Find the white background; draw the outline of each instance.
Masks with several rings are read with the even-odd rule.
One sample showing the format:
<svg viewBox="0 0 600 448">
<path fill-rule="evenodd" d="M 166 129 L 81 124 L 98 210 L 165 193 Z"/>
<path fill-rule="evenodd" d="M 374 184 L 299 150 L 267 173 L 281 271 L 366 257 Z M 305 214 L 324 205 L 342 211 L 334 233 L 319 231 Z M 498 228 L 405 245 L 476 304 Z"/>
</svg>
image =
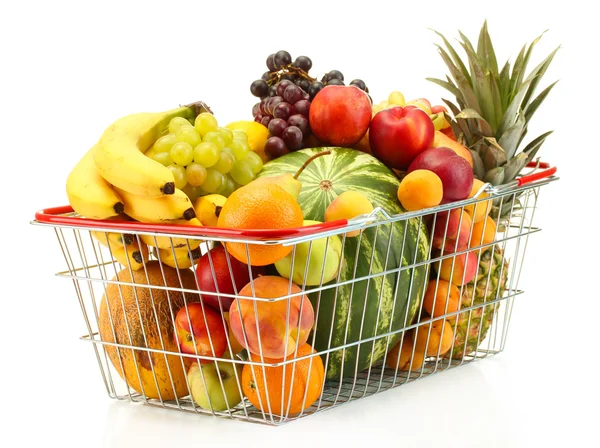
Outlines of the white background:
<svg viewBox="0 0 600 448">
<path fill-rule="evenodd" d="M 30 2 L 22 0 L 2 3 L 0 10 L 0 141 L 3 202 L 0 225 L 2 230 L 0 338 L 1 446 L 123 447 L 140 446 L 351 446 L 387 443 L 391 446 L 502 447 L 525 446 L 589 446 L 596 438 L 598 390 L 598 219 L 598 122 L 597 20 L 582 2 L 571 1 L 552 8 L 548 2 L 342 2 L 138 2 Z M 402 90 L 407 98 L 426 97 L 435 103 L 449 94 L 424 79 L 447 74 L 433 44 L 440 41 L 428 28 L 439 30 L 450 39 L 458 38 L 458 28 L 474 41 L 485 17 L 500 60 L 515 57 L 521 46 L 549 28 L 534 52 L 531 68 L 556 46 L 563 45 L 542 84 L 561 79 L 530 125 L 530 136 L 556 129 L 539 154 L 559 167 L 560 181 L 543 188 L 536 222 L 544 231 L 531 237 L 521 285 L 527 292 L 516 300 L 506 351 L 494 358 L 432 377 L 277 429 L 114 402 L 106 396 L 91 347 L 77 338 L 86 331 L 71 283 L 52 275 L 65 266 L 52 230 L 29 225 L 36 209 L 67 203 L 64 186 L 68 171 L 114 119 L 133 112 L 162 110 L 201 99 L 211 106 L 221 124 L 252 117 L 249 84 L 265 71 L 265 56 L 280 49 L 312 57 L 315 74 L 338 68 L 349 78 L 364 78 L 376 103 L 393 90 Z"/>
</svg>

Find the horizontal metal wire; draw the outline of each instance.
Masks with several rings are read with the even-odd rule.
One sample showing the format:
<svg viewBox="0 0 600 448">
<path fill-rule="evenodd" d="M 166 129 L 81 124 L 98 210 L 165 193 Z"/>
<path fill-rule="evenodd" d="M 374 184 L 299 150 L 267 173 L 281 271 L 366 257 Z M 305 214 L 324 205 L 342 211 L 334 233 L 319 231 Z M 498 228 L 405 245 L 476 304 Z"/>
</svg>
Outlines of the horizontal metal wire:
<svg viewBox="0 0 600 448">
<path fill-rule="evenodd" d="M 126 286 L 130 286 L 143 289 L 151 289 L 182 292 L 192 294 L 196 294 L 205 292 L 213 295 L 217 295 L 222 298 L 240 298 L 262 302 L 276 302 L 304 295 L 370 280 L 433 264 L 443 260 L 456 257 L 467 252 L 476 251 L 490 247 L 539 232 L 539 228 L 531 227 L 529 231 L 523 232 L 519 234 L 498 239 L 491 243 L 479 245 L 467 249 L 454 251 L 450 253 L 440 255 L 436 257 L 428 258 L 420 262 L 406 265 L 391 269 L 387 269 L 377 273 L 358 277 L 347 280 L 323 285 L 316 287 L 309 287 L 299 292 L 286 294 L 273 298 L 263 298 L 245 295 L 224 293 L 211 291 L 204 291 L 197 289 L 182 288 L 174 286 L 149 285 L 129 282 L 125 281 L 76 275 L 71 274 L 66 271 L 57 273 L 56 276 L 70 279 L 81 280 Z M 98 267 L 95 265 L 72 270 L 74 271 L 88 271 L 93 267 Z M 112 262 L 108 262 L 103 264 L 112 266 Z"/>
<path fill-rule="evenodd" d="M 475 353 L 468 356 L 462 361 L 451 360 L 444 370 L 437 369 L 439 363 L 446 360 L 434 358 L 425 361 L 424 367 L 417 372 L 396 372 L 392 369 L 375 366 L 372 372 L 373 376 L 379 376 L 383 379 L 371 385 L 366 381 L 366 374 L 361 374 L 357 381 L 351 378 L 345 378 L 341 381 L 326 381 L 323 389 L 321 402 L 310 407 L 301 414 L 296 416 L 292 415 L 282 419 L 280 416 L 265 416 L 246 399 L 228 411 L 213 411 L 198 407 L 190 397 L 181 398 L 177 401 L 162 401 L 154 399 L 146 399 L 139 393 L 124 394 L 120 395 L 112 394 L 111 398 L 121 401 L 125 401 L 190 413 L 207 415 L 262 424 L 269 426 L 278 426 L 339 407 L 344 404 L 402 386 L 406 384 L 456 367 L 469 365 L 473 362 L 498 354 L 501 350 L 492 350 L 480 349 Z M 375 385 L 381 383 L 381 388 Z"/>
<path fill-rule="evenodd" d="M 523 294 L 521 290 L 510 291 L 502 297 L 480 304 L 462 308 L 453 312 L 449 312 L 437 317 L 431 317 L 396 330 L 386 332 L 370 337 L 361 338 L 359 341 L 351 342 L 324 350 L 319 351 L 309 355 L 299 356 L 294 356 L 292 359 L 282 360 L 278 362 L 272 363 L 239 359 L 225 359 L 229 363 L 247 365 L 253 365 L 261 367 L 278 367 L 289 364 L 293 364 L 313 357 L 347 349 L 381 339 L 385 339 L 397 334 L 404 333 L 418 327 L 425 326 L 436 321 L 449 319 L 463 313 L 467 313 L 473 310 L 488 308 L 494 305 Z M 155 353 L 165 355 L 182 357 L 192 359 L 197 361 L 201 360 L 212 361 L 223 361 L 223 358 L 184 353 L 172 351 L 104 341 L 96 338 L 100 335 L 97 332 L 90 335 L 83 335 L 79 339 L 96 344 L 130 350 Z M 289 352 L 288 356 L 293 354 Z"/>
</svg>

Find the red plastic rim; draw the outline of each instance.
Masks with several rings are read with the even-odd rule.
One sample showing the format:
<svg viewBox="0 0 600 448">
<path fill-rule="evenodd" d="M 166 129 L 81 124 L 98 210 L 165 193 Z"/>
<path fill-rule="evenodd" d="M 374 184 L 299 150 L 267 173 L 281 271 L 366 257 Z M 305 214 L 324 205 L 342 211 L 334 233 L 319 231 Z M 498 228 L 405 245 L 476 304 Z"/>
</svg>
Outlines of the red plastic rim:
<svg viewBox="0 0 600 448">
<path fill-rule="evenodd" d="M 156 233 L 163 233 L 182 234 L 194 236 L 229 237 L 245 237 L 255 239 L 275 239 L 302 236 L 345 227 L 349 222 L 344 219 L 295 228 L 279 229 L 233 229 L 203 226 L 202 227 L 182 224 L 169 224 L 143 223 L 132 221 L 98 220 L 64 215 L 75 212 L 70 205 L 43 209 L 35 213 L 36 221 L 47 224 L 66 225 L 81 227 L 96 228 L 100 227 L 122 231 L 136 231 Z"/>
<path fill-rule="evenodd" d="M 348 225 L 348 220 L 344 219 L 295 228 L 283 229 L 231 229 L 206 226 L 202 227 L 182 224 L 167 224 L 143 223 L 132 221 L 97 220 L 73 216 L 64 216 L 74 212 L 70 205 L 62 206 L 43 209 L 35 213 L 35 220 L 41 223 L 93 228 L 104 228 L 122 231 L 181 234 L 193 236 L 226 237 L 238 238 L 243 237 L 254 239 L 276 239 L 302 236 L 342 228 Z M 520 177 L 515 180 L 519 186 L 554 175 L 558 169 L 545 162 L 529 162 L 526 167 L 544 169 L 541 171 Z"/>
</svg>

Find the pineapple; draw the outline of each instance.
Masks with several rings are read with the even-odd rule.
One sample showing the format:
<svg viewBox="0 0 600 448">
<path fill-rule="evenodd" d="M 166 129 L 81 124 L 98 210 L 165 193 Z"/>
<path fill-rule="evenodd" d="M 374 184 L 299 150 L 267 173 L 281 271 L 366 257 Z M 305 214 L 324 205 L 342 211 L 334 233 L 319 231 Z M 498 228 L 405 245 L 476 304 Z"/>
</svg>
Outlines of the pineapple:
<svg viewBox="0 0 600 448">
<path fill-rule="evenodd" d="M 461 300 L 461 309 L 482 304 L 502 297 L 506 289 L 508 269 L 508 263 L 504 258 L 502 249 L 497 244 L 481 250 L 478 272 L 474 280 L 469 283 L 463 288 Z M 455 359 L 461 359 L 465 356 L 477 350 L 478 346 L 486 337 L 497 310 L 498 304 L 491 304 L 457 314 L 457 323 L 451 319 L 455 336 L 452 351 L 447 353 L 446 357 L 451 357 Z"/>
<path fill-rule="evenodd" d="M 544 133 L 531 141 L 519 151 L 522 142 L 527 132 L 528 124 L 535 112 L 558 81 L 551 84 L 534 98 L 536 88 L 560 47 L 552 52 L 525 77 L 526 70 L 534 45 L 540 40 L 541 36 L 522 48 L 511 70 L 508 59 L 499 73 L 496 56 L 485 21 L 481 29 L 476 50 L 465 35 L 459 31 L 462 39 L 460 43 L 467 55 L 467 63 L 463 61 L 445 37 L 439 33 L 448 51 L 438 44 L 438 49 L 451 74 L 444 80 L 432 78 L 427 79 L 443 87 L 455 95 L 457 104 L 444 100 L 455 117 L 446 116 L 458 140 L 472 152 L 475 176 L 482 181 L 497 185 L 511 182 L 527 164 L 531 162 L 551 131 Z M 511 208 L 513 198 L 505 198 L 500 211 L 499 204 L 496 200 L 492 216 L 505 218 Z"/>
<path fill-rule="evenodd" d="M 456 97 L 456 104 L 444 99 L 454 118 L 446 115 L 459 142 L 468 148 L 472 154 L 474 175 L 480 180 L 496 185 L 510 183 L 534 157 L 552 131 L 540 135 L 521 148 L 530 120 L 556 83 L 552 83 L 534 97 L 537 87 L 559 48 L 553 51 L 525 77 L 526 69 L 534 46 L 541 36 L 528 45 L 524 45 L 511 68 L 508 59 L 500 71 L 485 21 L 479 35 L 476 50 L 465 35 L 459 31 L 461 38 L 460 44 L 468 57 L 464 63 L 446 38 L 438 32 L 447 49 L 438 44 L 439 52 L 450 72 L 445 80 L 431 78 L 427 79 L 445 88 Z M 476 279 L 464 288 L 461 308 L 482 304 L 503 296 L 506 286 L 508 263 L 504 258 L 502 249 L 497 245 L 482 250 Z M 485 338 L 493 320 L 497 305 L 489 305 L 459 314 L 454 326 L 455 334 L 454 348 L 447 356 L 458 359 L 474 351 Z M 510 219 L 510 213 L 519 207 L 517 194 L 495 199 L 491 215 L 497 219 L 497 226 L 500 231 Z"/>
</svg>

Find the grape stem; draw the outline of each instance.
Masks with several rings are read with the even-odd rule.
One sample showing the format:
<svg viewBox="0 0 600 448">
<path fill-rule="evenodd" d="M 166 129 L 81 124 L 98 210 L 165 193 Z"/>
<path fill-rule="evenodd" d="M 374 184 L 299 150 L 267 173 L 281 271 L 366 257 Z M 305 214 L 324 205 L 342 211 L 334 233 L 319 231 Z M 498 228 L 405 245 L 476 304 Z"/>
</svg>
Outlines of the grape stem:
<svg viewBox="0 0 600 448">
<path fill-rule="evenodd" d="M 271 79 L 267 80 L 267 85 L 270 86 L 279 83 L 282 76 L 292 73 L 302 78 L 309 80 L 311 83 L 316 81 L 316 78 L 313 78 L 304 70 L 294 66 L 290 63 L 282 67 L 277 71 L 271 74 Z"/>
<path fill-rule="evenodd" d="M 297 180 L 300 175 L 309 164 L 315 159 L 322 156 L 326 155 L 331 154 L 331 150 L 327 150 L 323 151 L 316 154 L 307 159 L 304 163 L 295 174 L 293 177 Z"/>
</svg>

